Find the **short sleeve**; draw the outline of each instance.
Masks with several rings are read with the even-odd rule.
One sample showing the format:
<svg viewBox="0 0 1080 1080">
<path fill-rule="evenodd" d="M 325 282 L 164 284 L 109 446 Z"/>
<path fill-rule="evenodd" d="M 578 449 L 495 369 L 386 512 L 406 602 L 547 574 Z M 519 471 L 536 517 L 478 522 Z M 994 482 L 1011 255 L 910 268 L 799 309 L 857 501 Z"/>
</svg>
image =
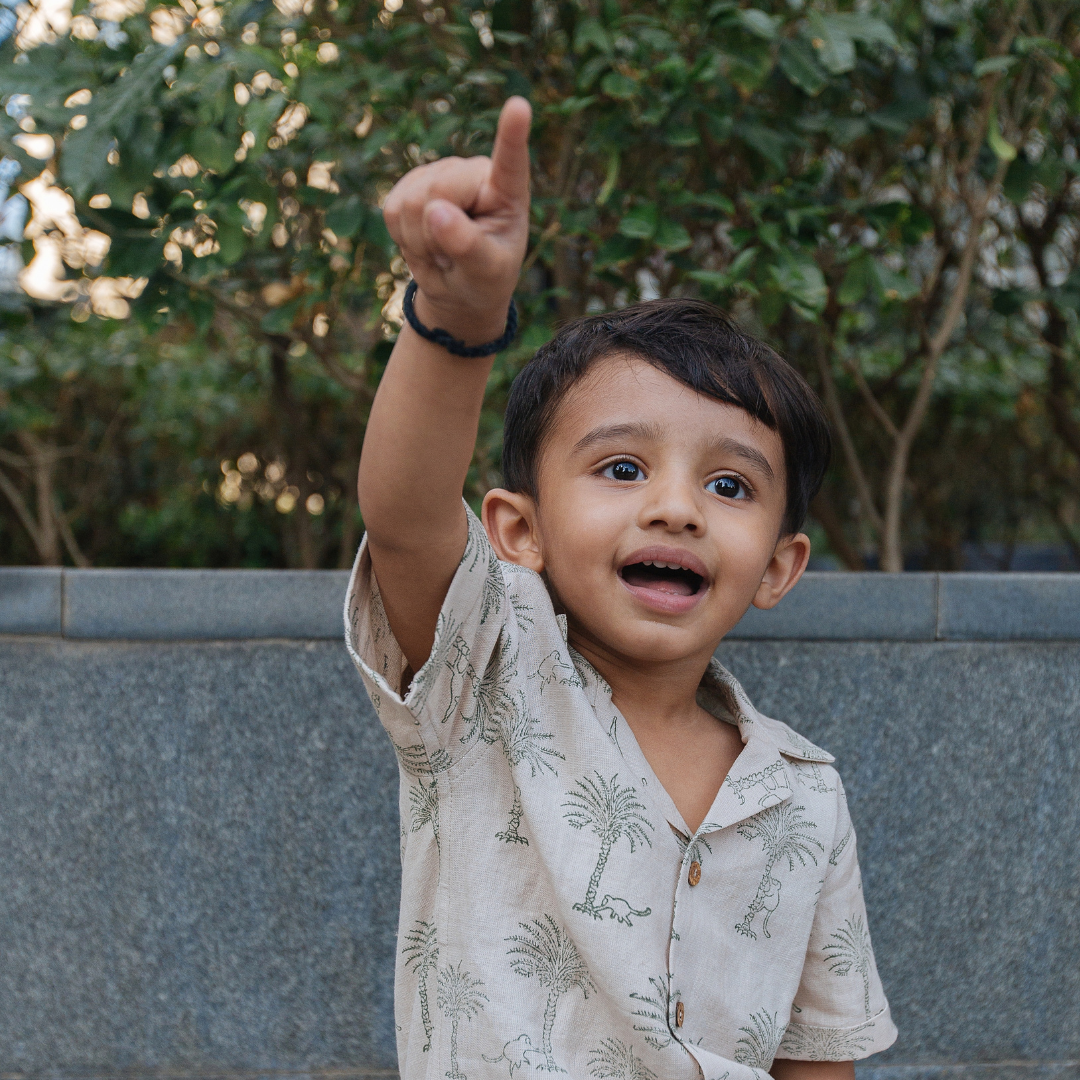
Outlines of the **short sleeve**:
<svg viewBox="0 0 1080 1080">
<path fill-rule="evenodd" d="M 897 1035 L 879 977 L 870 937 L 858 863 L 855 836 L 842 786 L 837 780 L 838 813 L 837 827 L 826 865 L 828 870 L 817 905 L 800 984 L 794 1002 L 791 1017 L 777 1056 L 786 1059 L 836 1061 L 861 1059 L 890 1047 Z"/>
<path fill-rule="evenodd" d="M 469 539 L 440 611 L 431 653 L 402 698 L 399 692 L 407 661 L 390 628 L 373 571 L 365 536 L 352 573 L 345 606 L 346 644 L 360 673 L 379 717 L 394 743 L 403 767 L 409 770 L 411 761 L 424 774 L 449 767 L 469 745 L 486 735 L 483 727 L 493 695 L 511 692 L 506 684 L 517 663 L 512 654 L 513 619 L 507 620 L 508 603 L 501 565 L 478 518 L 467 507 Z"/>
</svg>

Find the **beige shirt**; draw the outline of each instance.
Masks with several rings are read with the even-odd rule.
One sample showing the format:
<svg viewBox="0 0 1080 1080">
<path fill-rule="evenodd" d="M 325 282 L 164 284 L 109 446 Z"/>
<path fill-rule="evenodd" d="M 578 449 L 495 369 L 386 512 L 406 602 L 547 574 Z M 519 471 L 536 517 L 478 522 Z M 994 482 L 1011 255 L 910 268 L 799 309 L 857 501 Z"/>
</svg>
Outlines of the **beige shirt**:
<svg viewBox="0 0 1080 1080">
<path fill-rule="evenodd" d="M 470 512 L 468 544 L 440 613 L 433 650 L 402 700 L 397 691 L 407 663 L 389 628 L 364 543 L 357 558 L 346 604 L 347 643 L 400 762 L 402 888 L 395 995 L 399 1066 L 403 1079 L 503 1080 L 538 1071 L 562 1072 L 577 1080 L 760 1080 L 776 1056 L 813 1060 L 859 1059 L 888 1047 L 896 1034 L 873 960 L 851 822 L 833 758 L 780 722 L 757 713 L 734 678 L 714 660 L 698 693 L 703 708 L 739 728 L 744 746 L 702 826 L 693 835 L 645 759 L 602 677 L 570 647 L 540 575 L 497 559 L 478 520 Z"/>
</svg>

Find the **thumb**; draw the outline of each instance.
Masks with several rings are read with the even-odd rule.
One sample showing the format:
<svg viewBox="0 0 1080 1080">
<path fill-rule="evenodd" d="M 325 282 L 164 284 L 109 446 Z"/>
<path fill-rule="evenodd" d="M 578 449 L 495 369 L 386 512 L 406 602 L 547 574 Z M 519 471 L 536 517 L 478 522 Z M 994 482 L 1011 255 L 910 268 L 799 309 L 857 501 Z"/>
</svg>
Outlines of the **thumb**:
<svg viewBox="0 0 1080 1080">
<path fill-rule="evenodd" d="M 513 96 L 506 101 L 501 111 L 491 159 L 491 171 L 488 181 L 489 185 L 501 195 L 516 202 L 527 202 L 529 195 L 530 162 L 528 148 L 528 141 L 532 112 L 529 102 L 521 96 Z"/>
</svg>

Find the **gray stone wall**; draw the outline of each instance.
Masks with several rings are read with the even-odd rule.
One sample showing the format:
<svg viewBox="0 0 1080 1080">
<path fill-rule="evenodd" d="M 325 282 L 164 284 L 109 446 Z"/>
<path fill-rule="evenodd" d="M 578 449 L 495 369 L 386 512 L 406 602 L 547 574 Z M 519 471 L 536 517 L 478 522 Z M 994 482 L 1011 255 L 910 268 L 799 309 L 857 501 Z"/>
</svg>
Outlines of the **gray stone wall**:
<svg viewBox="0 0 1080 1080">
<path fill-rule="evenodd" d="M 340 643 L 342 576 L 333 574 L 0 570 L 0 1077 L 387 1075 L 394 1069 L 392 981 L 398 887 L 396 773 L 391 753 Z M 1079 1080 L 1080 1058 L 1080 575 L 811 575 L 774 613 L 752 613 L 718 652 L 764 711 L 781 717 L 837 755 L 855 819 L 879 966 L 901 1035 L 893 1049 L 860 1067 L 861 1080 L 940 1080 L 962 1071 L 966 1080 Z"/>
</svg>

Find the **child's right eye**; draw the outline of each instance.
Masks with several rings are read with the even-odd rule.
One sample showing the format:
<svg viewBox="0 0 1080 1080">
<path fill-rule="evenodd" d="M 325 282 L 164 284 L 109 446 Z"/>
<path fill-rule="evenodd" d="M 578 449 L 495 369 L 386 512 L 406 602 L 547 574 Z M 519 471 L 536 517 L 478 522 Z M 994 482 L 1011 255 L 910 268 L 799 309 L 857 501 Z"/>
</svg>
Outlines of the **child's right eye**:
<svg viewBox="0 0 1080 1080">
<path fill-rule="evenodd" d="M 642 478 L 642 470 L 635 464 L 628 461 L 620 461 L 607 466 L 601 474 L 607 477 L 619 481 L 635 481 Z"/>
</svg>

